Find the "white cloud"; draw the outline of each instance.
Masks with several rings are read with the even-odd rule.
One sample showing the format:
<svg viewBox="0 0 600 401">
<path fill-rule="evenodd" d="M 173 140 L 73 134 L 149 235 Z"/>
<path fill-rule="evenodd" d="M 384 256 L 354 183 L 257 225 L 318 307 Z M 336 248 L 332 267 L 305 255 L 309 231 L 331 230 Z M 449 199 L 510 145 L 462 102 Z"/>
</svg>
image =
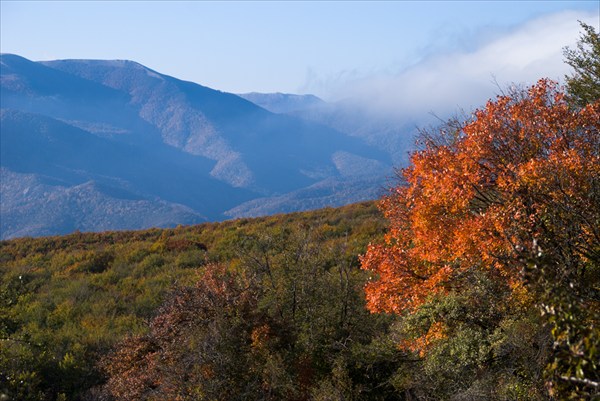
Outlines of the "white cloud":
<svg viewBox="0 0 600 401">
<path fill-rule="evenodd" d="M 359 99 L 371 110 L 388 114 L 419 119 L 431 112 L 444 118 L 460 109 L 470 111 L 498 93 L 500 89 L 513 83 L 530 85 L 543 77 L 560 80 L 571 68 L 563 62 L 563 47 L 575 45 L 581 31 L 578 19 L 596 27 L 598 16 L 568 11 L 545 16 L 532 20 L 481 45 L 471 52 L 459 51 L 451 53 L 434 55 L 397 74 L 380 74 L 352 80 L 330 82 L 325 81 L 334 97 Z"/>
</svg>

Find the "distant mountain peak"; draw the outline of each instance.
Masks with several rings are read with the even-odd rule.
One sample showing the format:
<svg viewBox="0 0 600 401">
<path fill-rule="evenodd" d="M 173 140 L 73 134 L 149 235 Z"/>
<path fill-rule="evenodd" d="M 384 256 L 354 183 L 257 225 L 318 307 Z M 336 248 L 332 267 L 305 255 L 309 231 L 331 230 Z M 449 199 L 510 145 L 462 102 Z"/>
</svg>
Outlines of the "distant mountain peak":
<svg viewBox="0 0 600 401">
<path fill-rule="evenodd" d="M 274 113 L 290 113 L 309 108 L 321 106 L 326 104 L 323 100 L 312 94 L 307 94 L 301 95 L 276 92 L 277 93 L 267 93 L 249 92 L 251 93 L 239 94 L 239 96 L 265 109 Z"/>
<path fill-rule="evenodd" d="M 56 60 L 40 61 L 40 63 L 45 64 L 70 63 L 82 64 L 100 67 L 122 68 L 126 68 L 141 69 L 148 70 L 149 68 L 137 62 L 129 60 L 123 59 L 104 60 L 100 59 L 59 59 L 61 60 Z"/>
</svg>

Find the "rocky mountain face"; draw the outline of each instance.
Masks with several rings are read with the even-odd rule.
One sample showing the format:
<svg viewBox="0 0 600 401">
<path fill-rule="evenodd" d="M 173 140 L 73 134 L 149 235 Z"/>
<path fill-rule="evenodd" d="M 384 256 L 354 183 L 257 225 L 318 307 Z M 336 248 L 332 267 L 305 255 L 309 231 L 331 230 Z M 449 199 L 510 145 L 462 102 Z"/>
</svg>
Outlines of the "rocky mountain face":
<svg viewBox="0 0 600 401">
<path fill-rule="evenodd" d="M 164 75 L 131 61 L 71 60 L 34 62 L 15 55 L 3 54 L 1 58 L 1 208 L 0 233 L 2 238 L 68 233 L 75 230 L 90 231 L 170 226 L 212 220 L 338 205 L 373 198 L 379 194 L 395 160 L 394 153 L 362 133 L 357 134 L 327 120 L 328 104 L 315 97 L 255 94 L 244 96 L 257 102 Z"/>
</svg>

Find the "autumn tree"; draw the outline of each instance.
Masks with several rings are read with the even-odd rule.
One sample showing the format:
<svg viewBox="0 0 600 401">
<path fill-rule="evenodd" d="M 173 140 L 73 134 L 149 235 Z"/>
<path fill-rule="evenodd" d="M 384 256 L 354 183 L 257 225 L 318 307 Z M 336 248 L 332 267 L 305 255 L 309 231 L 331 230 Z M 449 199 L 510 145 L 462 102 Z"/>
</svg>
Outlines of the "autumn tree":
<svg viewBox="0 0 600 401">
<path fill-rule="evenodd" d="M 194 287 L 179 288 L 174 292 L 150 324 L 150 334 L 130 338 L 124 341 L 116 352 L 103 360 L 103 367 L 109 379 L 101 393 L 117 400 L 165 400 L 246 399 L 263 395 L 263 399 L 272 399 L 277 392 L 286 390 L 272 387 L 284 379 L 278 378 L 263 383 L 263 376 L 255 370 L 254 360 L 256 356 L 254 350 L 259 342 L 268 342 L 270 326 L 264 315 L 256 312 L 257 287 L 244 276 L 228 271 L 223 265 L 211 264 L 206 266 L 203 276 Z M 272 363 L 282 363 L 275 359 Z"/>
<path fill-rule="evenodd" d="M 411 166 L 401 172 L 405 184 L 395 188 L 381 202 L 381 208 L 391 224 L 383 243 L 371 245 L 362 259 L 362 267 L 376 274 L 366 288 L 368 307 L 373 312 L 389 312 L 407 316 L 416 316 L 431 305 L 431 300 L 463 294 L 479 275 L 503 284 L 497 289 L 484 295 L 498 297 L 494 302 L 506 311 L 539 307 L 552 325 L 555 347 L 549 374 L 553 390 L 563 396 L 583 397 L 598 391 L 598 349 L 600 246 L 600 101 L 593 103 L 574 111 L 555 83 L 541 79 L 535 86 L 498 97 L 479 110 L 466 122 L 452 121 L 435 132 L 424 133 L 421 150 L 411 156 Z M 425 356 L 440 339 L 449 338 L 452 329 L 447 319 L 430 319 L 421 335 L 404 344 Z M 480 303 L 482 299 L 472 298 L 469 302 Z"/>
</svg>

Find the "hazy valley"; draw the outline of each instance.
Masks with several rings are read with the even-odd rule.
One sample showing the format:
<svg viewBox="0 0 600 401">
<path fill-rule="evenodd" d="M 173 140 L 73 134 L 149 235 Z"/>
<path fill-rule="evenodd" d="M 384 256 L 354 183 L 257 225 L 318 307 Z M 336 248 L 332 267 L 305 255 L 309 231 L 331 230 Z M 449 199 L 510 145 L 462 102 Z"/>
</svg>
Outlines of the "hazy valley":
<svg viewBox="0 0 600 401">
<path fill-rule="evenodd" d="M 400 131 L 387 122 L 379 120 L 343 103 L 329 104 L 311 95 L 247 94 L 242 97 L 164 75 L 131 61 L 69 60 L 35 62 L 5 53 L 2 57 L 2 153 L 1 158 L 2 238 L 68 233 L 75 230 L 88 231 L 164 227 L 245 216 L 255 216 L 341 205 L 379 197 L 392 175 L 392 166 L 401 164 L 412 141 L 411 125 Z"/>
</svg>

